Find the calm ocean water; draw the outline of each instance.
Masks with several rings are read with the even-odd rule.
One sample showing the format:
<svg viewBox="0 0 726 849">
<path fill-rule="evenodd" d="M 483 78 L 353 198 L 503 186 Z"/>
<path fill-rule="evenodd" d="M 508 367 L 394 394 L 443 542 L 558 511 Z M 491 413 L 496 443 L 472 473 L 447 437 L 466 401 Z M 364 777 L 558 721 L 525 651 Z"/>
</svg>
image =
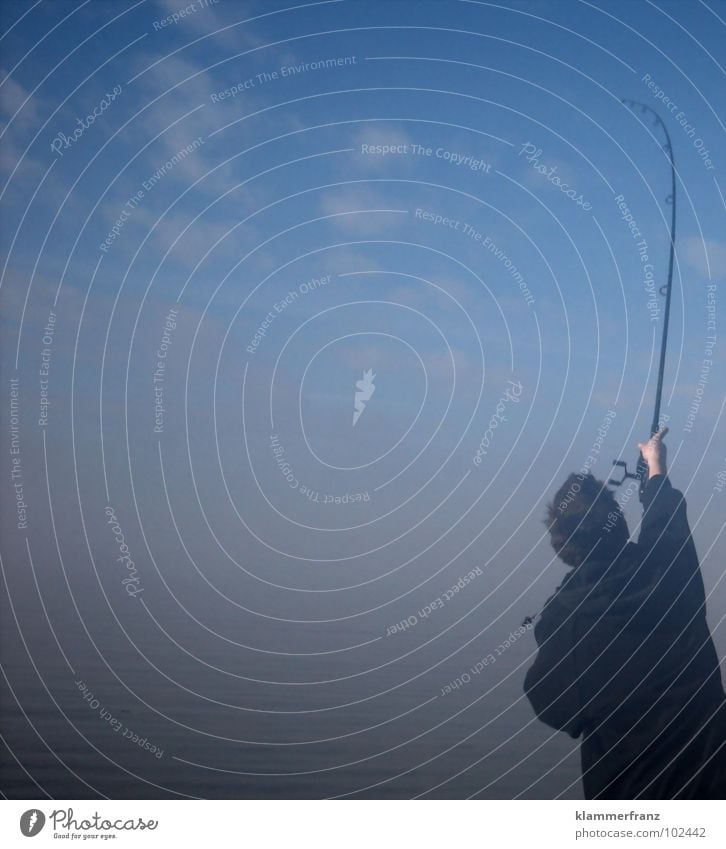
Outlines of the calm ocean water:
<svg viewBox="0 0 726 849">
<path fill-rule="evenodd" d="M 1 722 L 6 745 L 1 770 L 3 792 L 7 798 L 328 798 L 332 797 L 375 798 L 577 798 L 581 797 L 577 749 L 567 736 L 551 733 L 535 720 L 521 693 L 521 680 L 534 640 L 529 632 L 466 684 L 466 673 L 485 654 L 481 638 L 445 662 L 427 669 L 459 646 L 437 641 L 428 653 L 425 649 L 389 666 L 359 674 L 376 664 L 352 663 L 348 652 L 330 654 L 316 665 L 318 674 L 303 677 L 331 683 L 302 684 L 301 663 L 248 652 L 246 666 L 235 666 L 232 650 L 227 658 L 207 656 L 206 663 L 227 669 L 223 675 L 183 655 L 145 650 L 147 660 L 130 652 L 103 652 L 107 665 L 87 651 L 81 660 L 64 644 L 73 673 L 52 642 L 30 662 L 22 642 L 7 627 L 3 644 L 7 679 L 3 683 Z M 47 626 L 23 634 L 30 648 L 48 638 Z M 341 645 L 364 641 L 365 633 L 340 632 Z M 245 679 L 286 680 L 287 684 L 258 684 Z M 459 687 L 442 696 L 442 690 L 458 678 Z"/>
</svg>

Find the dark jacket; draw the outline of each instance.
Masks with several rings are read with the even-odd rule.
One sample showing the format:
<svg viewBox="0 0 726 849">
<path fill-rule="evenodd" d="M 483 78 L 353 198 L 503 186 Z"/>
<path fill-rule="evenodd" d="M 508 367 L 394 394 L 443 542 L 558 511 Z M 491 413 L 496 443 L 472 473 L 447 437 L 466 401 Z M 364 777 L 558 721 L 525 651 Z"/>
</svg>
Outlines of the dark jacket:
<svg viewBox="0 0 726 849">
<path fill-rule="evenodd" d="M 685 500 L 664 476 L 653 476 L 646 485 L 643 520 L 638 544 L 629 543 L 616 561 L 588 560 L 569 574 L 545 606 L 534 632 L 540 650 L 525 679 L 525 691 L 540 720 L 577 738 L 582 734 L 581 755 L 585 798 L 618 799 L 724 798 L 726 793 L 726 704 L 717 657 L 706 620 L 705 595 L 698 559 L 687 521 Z"/>
</svg>

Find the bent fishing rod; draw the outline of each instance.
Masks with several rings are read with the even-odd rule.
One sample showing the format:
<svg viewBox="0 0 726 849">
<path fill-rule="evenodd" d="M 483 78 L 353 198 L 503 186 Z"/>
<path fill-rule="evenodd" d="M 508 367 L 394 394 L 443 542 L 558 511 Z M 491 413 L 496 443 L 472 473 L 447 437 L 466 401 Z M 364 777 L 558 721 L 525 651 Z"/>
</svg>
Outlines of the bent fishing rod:
<svg viewBox="0 0 726 849">
<path fill-rule="evenodd" d="M 667 277 L 664 285 L 659 288 L 660 295 L 665 297 L 664 315 L 654 409 L 650 432 L 651 438 L 660 430 L 660 413 L 668 335 L 670 309 L 675 250 L 676 220 L 676 174 L 671 139 L 667 128 L 657 112 L 647 105 L 630 99 L 622 99 L 623 103 L 631 109 L 639 108 L 643 114 L 652 114 L 656 126 L 660 127 L 665 137 L 665 142 L 661 147 L 668 157 L 671 173 L 671 192 L 665 199 L 666 205 L 671 205 L 670 242 Z M 645 486 L 648 478 L 648 468 L 641 451 L 638 458 L 635 472 L 628 471 L 627 462 L 622 460 L 614 460 L 613 465 L 622 468 L 622 476 L 619 480 L 612 478 L 607 482 L 613 486 L 620 486 L 628 479 L 639 480 L 639 498 L 643 503 Z M 522 627 L 532 627 L 536 619 L 542 614 L 540 613 L 526 617 L 521 624 Z"/>
<path fill-rule="evenodd" d="M 671 192 L 665 199 L 665 203 L 671 206 L 670 241 L 667 277 L 666 282 L 659 290 L 660 295 L 665 297 L 664 314 L 654 411 L 650 432 L 652 438 L 660 429 L 660 411 L 665 367 L 675 250 L 676 222 L 676 174 L 671 140 L 667 127 L 657 112 L 648 105 L 628 99 L 622 99 L 623 104 L 633 109 L 639 108 L 643 114 L 649 113 L 653 117 L 655 125 L 660 127 L 665 137 L 665 143 L 661 146 L 669 159 L 671 175 Z M 607 482 L 613 486 L 620 486 L 626 479 L 635 479 L 640 482 L 639 497 L 643 503 L 645 486 L 648 478 L 648 468 L 641 452 L 637 461 L 635 473 L 628 471 L 627 464 L 624 460 L 614 460 L 613 465 L 623 469 L 622 477 L 618 480 L 612 478 Z"/>
</svg>

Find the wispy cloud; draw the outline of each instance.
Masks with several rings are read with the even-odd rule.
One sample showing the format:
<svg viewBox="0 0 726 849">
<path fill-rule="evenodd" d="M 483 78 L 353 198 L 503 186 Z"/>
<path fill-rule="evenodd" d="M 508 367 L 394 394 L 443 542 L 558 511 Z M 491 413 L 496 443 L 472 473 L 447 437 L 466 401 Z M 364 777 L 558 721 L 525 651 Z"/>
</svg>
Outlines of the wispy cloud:
<svg viewBox="0 0 726 849">
<path fill-rule="evenodd" d="M 683 240 L 685 257 L 691 268 L 709 278 L 723 277 L 726 273 L 726 242 L 710 239 L 703 239 L 697 236 L 690 236 Z"/>
<path fill-rule="evenodd" d="M 180 16 L 162 29 L 168 32 L 170 25 L 186 36 L 211 36 L 211 46 L 239 51 L 256 47 L 261 44 L 248 27 L 244 26 L 244 21 L 252 15 L 247 4 L 238 1 L 233 4 L 235 22 L 231 24 L 224 20 L 225 4 L 211 1 L 209 6 L 195 5 L 195 10 L 190 14 L 179 15 L 191 5 L 181 0 L 155 0 L 159 10 L 158 21 L 175 15 Z"/>
<path fill-rule="evenodd" d="M 404 167 L 409 159 L 414 160 L 411 153 L 413 141 L 410 136 L 398 127 L 383 125 L 364 125 L 353 134 L 352 145 L 357 161 L 365 168 L 371 170 L 381 170 L 387 167 L 391 160 L 395 159 L 397 169 Z M 408 153 L 397 153 L 404 148 Z"/>
<path fill-rule="evenodd" d="M 24 153 L 26 147 L 39 127 L 44 106 L 38 98 L 30 95 L 29 91 L 15 79 L 8 77 L 6 69 L 0 68 L 0 76 L 5 79 L 0 89 L 0 132 L 3 136 L 0 140 L 0 171 L 6 180 L 20 161 L 14 179 L 35 177 L 37 179 L 45 169 L 39 162 Z"/>
<path fill-rule="evenodd" d="M 390 234 L 391 230 L 403 224 L 408 216 L 395 210 L 404 209 L 406 205 L 399 203 L 389 195 L 377 192 L 367 186 L 327 190 L 322 196 L 320 203 L 321 215 L 334 216 L 333 223 L 343 231 L 363 236 Z"/>
</svg>

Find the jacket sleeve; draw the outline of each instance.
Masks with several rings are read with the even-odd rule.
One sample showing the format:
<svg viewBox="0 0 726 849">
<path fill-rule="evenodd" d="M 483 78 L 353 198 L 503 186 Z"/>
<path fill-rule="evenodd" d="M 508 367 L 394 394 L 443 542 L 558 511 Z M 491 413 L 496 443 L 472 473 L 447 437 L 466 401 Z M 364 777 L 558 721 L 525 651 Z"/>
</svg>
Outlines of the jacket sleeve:
<svg viewBox="0 0 726 849">
<path fill-rule="evenodd" d="M 551 727 L 564 731 L 574 738 L 579 737 L 583 730 L 583 723 L 578 681 L 578 670 L 576 666 L 572 641 L 574 631 L 573 614 L 569 611 L 563 619 L 556 612 L 561 605 L 549 603 L 545 607 L 534 632 L 539 648 L 534 664 L 528 670 L 525 677 L 524 690 L 538 718 Z"/>
<path fill-rule="evenodd" d="M 638 545 L 641 551 L 641 558 L 643 579 L 652 585 L 661 603 L 677 603 L 692 615 L 700 608 L 705 608 L 705 593 L 697 554 L 687 518 L 686 504 L 683 494 L 672 487 L 667 477 L 658 474 L 647 481 L 644 493 L 644 513 Z"/>
</svg>

